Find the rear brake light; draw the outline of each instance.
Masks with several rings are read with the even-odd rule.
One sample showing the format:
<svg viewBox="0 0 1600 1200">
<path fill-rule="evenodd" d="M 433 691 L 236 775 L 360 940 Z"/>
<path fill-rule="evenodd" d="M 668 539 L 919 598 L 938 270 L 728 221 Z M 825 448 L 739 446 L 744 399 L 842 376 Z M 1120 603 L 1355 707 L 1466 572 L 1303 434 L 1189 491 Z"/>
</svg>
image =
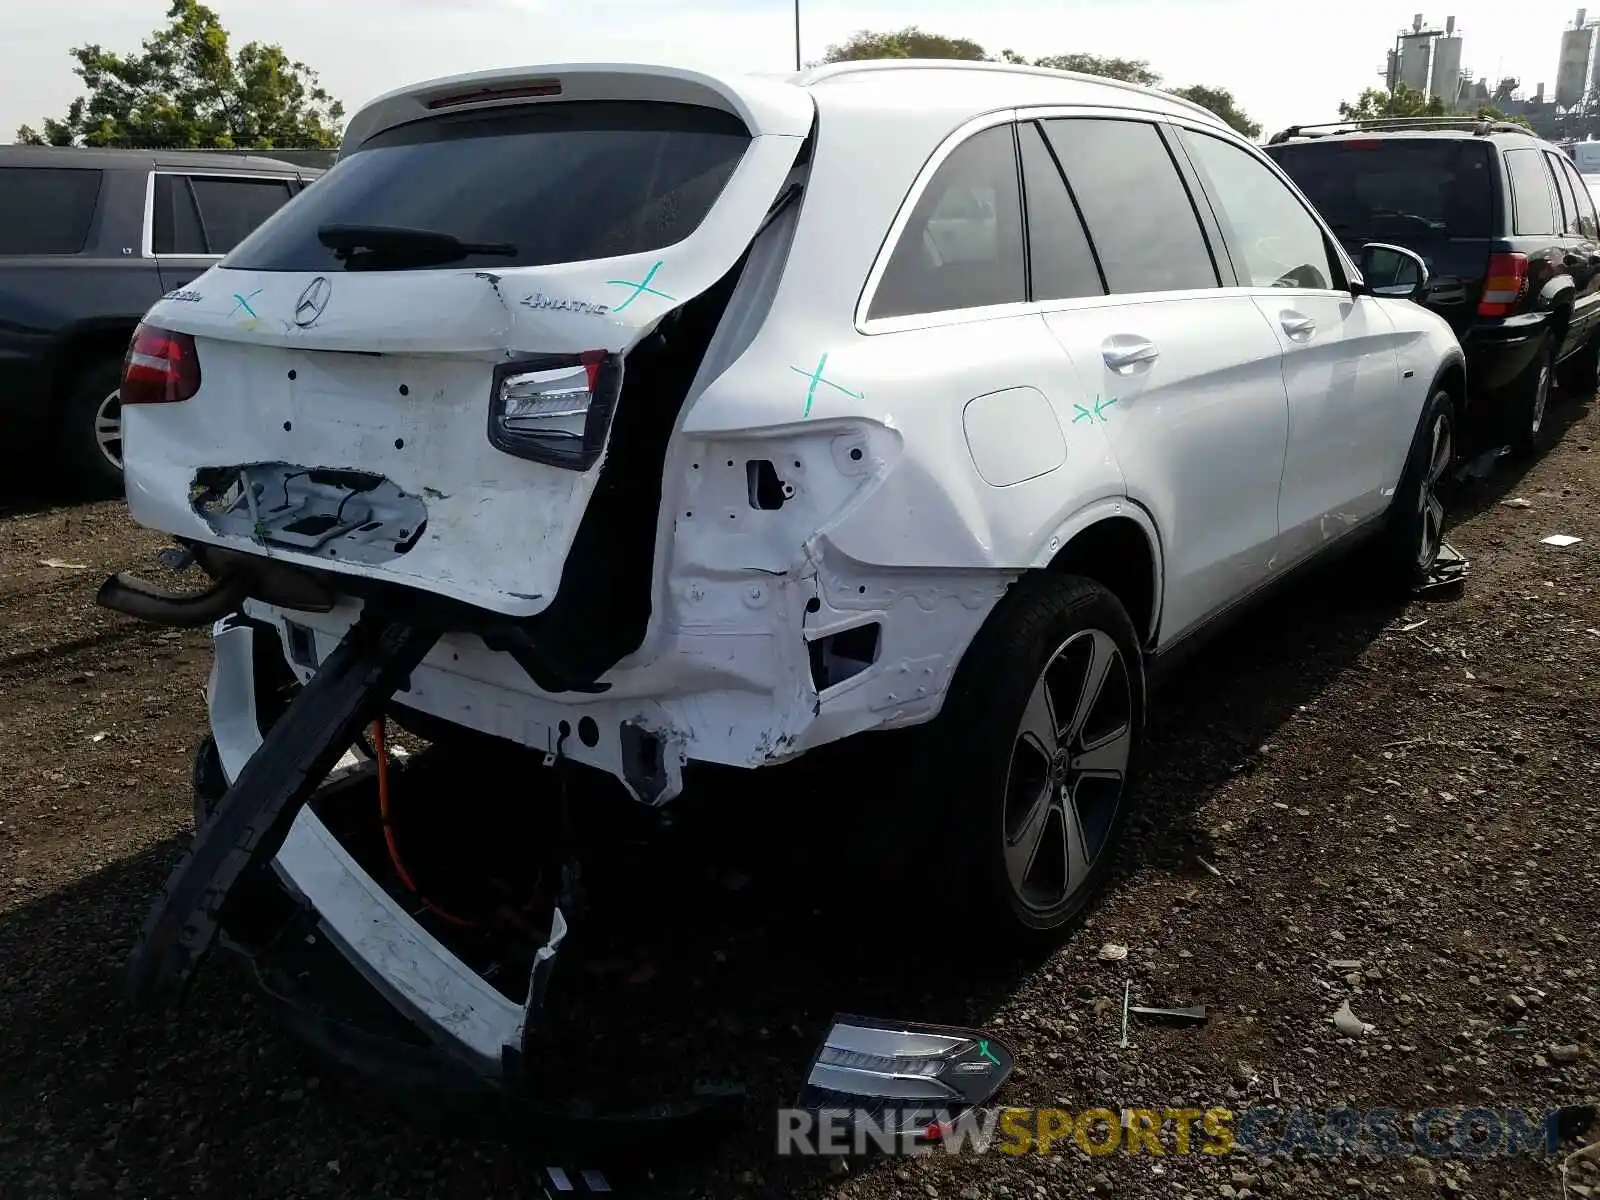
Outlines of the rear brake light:
<svg viewBox="0 0 1600 1200">
<path fill-rule="evenodd" d="M 497 88 L 481 88 L 466 92 L 450 94 L 427 101 L 426 107 L 431 110 L 492 101 L 527 98 L 538 98 L 561 95 L 563 89 L 559 80 L 547 79 L 520 85 Z"/>
<path fill-rule="evenodd" d="M 489 441 L 498 449 L 521 458 L 570 469 L 587 470 L 598 460 L 605 444 L 622 380 L 621 357 L 597 350 L 570 357 L 548 357 L 504 364 L 495 372 L 488 424 Z"/>
<path fill-rule="evenodd" d="M 119 396 L 121 405 L 169 403 L 187 400 L 198 392 L 201 382 L 201 373 L 194 339 L 187 334 L 140 323 L 133 334 L 125 360 Z"/>
<path fill-rule="evenodd" d="M 1382 139 L 1350 139 L 1339 143 L 1346 149 L 1370 150 L 1379 148 L 1382 144 Z"/>
<path fill-rule="evenodd" d="M 1528 261 L 1526 255 L 1515 253 L 1495 253 L 1490 255 L 1485 281 L 1478 308 L 1479 316 L 1498 317 L 1510 315 L 1523 297 L 1527 285 Z"/>
</svg>

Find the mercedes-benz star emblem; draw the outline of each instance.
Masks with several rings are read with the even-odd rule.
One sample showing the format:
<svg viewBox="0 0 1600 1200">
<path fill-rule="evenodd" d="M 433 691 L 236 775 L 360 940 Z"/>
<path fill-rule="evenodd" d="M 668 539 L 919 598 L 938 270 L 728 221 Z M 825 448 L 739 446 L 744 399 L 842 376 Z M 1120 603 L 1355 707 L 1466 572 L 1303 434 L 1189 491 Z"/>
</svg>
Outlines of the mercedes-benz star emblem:
<svg viewBox="0 0 1600 1200">
<path fill-rule="evenodd" d="M 297 326 L 307 327 L 315 323 L 321 316 L 327 307 L 331 293 L 331 283 L 326 276 L 318 276 L 307 286 L 298 299 L 294 311 L 294 321 Z"/>
</svg>

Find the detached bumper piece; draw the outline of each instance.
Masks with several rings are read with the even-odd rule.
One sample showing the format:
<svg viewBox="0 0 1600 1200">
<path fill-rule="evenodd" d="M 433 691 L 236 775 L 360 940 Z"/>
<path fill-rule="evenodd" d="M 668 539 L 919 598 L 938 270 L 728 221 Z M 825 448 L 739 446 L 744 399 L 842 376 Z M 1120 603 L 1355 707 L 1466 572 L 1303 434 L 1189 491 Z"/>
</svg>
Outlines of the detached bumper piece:
<svg viewBox="0 0 1600 1200">
<path fill-rule="evenodd" d="M 128 990 L 134 1004 L 147 1004 L 171 992 L 181 990 L 217 937 L 229 893 L 245 874 L 260 869 L 276 853 L 297 814 L 355 739 L 437 640 L 437 631 L 415 627 L 404 620 L 363 613 L 250 757 L 170 877 L 139 938 L 129 967 Z"/>
<path fill-rule="evenodd" d="M 997 1094 L 1013 1070 L 1013 1054 L 1004 1044 L 979 1031 L 938 1025 L 888 1021 L 842 1014 L 836 1015 L 812 1061 L 796 1107 L 816 1114 L 836 1116 L 849 1130 L 912 1141 L 939 1136 L 934 1131 L 953 1122 L 965 1110 L 985 1104 Z"/>
<path fill-rule="evenodd" d="M 216 656 L 208 692 L 216 769 L 201 773 L 231 779 L 153 908 L 129 966 L 129 991 L 135 1003 L 150 1003 L 180 991 L 213 943 L 244 954 L 263 994 L 306 1041 L 414 1106 L 423 1119 L 466 1117 L 477 1134 L 496 1126 L 523 1145 L 547 1142 L 564 1153 L 635 1153 L 643 1145 L 678 1153 L 743 1117 L 744 1092 L 736 1086 L 697 1085 L 681 1098 L 630 1110 L 602 1111 L 582 1098 L 565 1103 L 534 1098 L 534 1036 L 544 1031 L 544 1003 L 567 930 L 566 916 L 556 908 L 546 944 L 536 952 L 523 1002 L 510 1000 L 433 936 L 352 856 L 310 803 L 334 802 L 344 788 L 363 786 L 374 769 L 349 749 L 435 642 L 438 630 L 369 606 L 263 737 L 255 710 L 252 663 L 258 629 L 248 622 L 220 622 L 214 633 Z"/>
</svg>

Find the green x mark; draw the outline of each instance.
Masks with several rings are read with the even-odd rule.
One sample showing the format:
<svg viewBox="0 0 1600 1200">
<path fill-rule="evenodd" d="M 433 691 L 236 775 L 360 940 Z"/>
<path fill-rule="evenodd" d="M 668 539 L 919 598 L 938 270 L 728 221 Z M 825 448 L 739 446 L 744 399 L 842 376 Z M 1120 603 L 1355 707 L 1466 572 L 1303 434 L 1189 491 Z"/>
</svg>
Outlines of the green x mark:
<svg viewBox="0 0 1600 1200">
<path fill-rule="evenodd" d="M 1079 404 L 1073 404 L 1076 414 L 1073 419 L 1074 424 L 1087 420 L 1092 421 L 1098 418 L 1100 422 L 1104 424 L 1105 420 L 1102 414 L 1103 409 L 1108 408 L 1118 402 L 1115 397 L 1103 399 L 1097 396 L 1094 402 L 1093 412 Z"/>
<path fill-rule="evenodd" d="M 807 417 L 812 409 L 817 385 L 824 384 L 854 399 L 864 399 L 863 395 L 848 389 L 822 377 L 828 356 L 825 352 L 821 357 L 814 371 L 809 372 L 798 367 L 790 366 L 791 370 L 808 378 L 809 382 L 805 406 L 802 417 Z"/>
<path fill-rule="evenodd" d="M 254 319 L 260 319 L 248 302 L 264 290 L 258 288 L 246 297 L 236 293 L 232 294 L 237 304 L 230 312 L 230 317 L 242 308 Z"/>
<path fill-rule="evenodd" d="M 978 1041 L 979 1052 L 981 1056 L 992 1062 L 996 1065 L 1000 1065 L 1000 1060 L 995 1056 L 990 1047 L 990 1042 L 985 1039 Z"/>
<path fill-rule="evenodd" d="M 611 312 L 619 312 L 627 307 L 642 294 L 647 293 L 668 300 L 676 300 L 673 296 L 649 286 L 663 264 L 659 259 L 650 269 L 641 281 L 621 280 L 610 280 L 605 282 L 609 285 L 626 286 L 634 289 L 630 296 L 613 308 Z"/>
</svg>

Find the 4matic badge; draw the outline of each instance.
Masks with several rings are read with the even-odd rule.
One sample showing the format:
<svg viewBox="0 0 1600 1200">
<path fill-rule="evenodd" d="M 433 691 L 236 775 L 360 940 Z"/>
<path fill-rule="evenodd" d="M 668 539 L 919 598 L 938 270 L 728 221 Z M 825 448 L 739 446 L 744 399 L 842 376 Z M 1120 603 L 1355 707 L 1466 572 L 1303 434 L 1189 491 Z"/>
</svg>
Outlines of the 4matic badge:
<svg viewBox="0 0 1600 1200">
<path fill-rule="evenodd" d="M 601 316 L 608 315 L 611 306 L 552 296 L 537 292 L 520 301 L 521 305 L 535 310 L 571 312 Z"/>
</svg>

